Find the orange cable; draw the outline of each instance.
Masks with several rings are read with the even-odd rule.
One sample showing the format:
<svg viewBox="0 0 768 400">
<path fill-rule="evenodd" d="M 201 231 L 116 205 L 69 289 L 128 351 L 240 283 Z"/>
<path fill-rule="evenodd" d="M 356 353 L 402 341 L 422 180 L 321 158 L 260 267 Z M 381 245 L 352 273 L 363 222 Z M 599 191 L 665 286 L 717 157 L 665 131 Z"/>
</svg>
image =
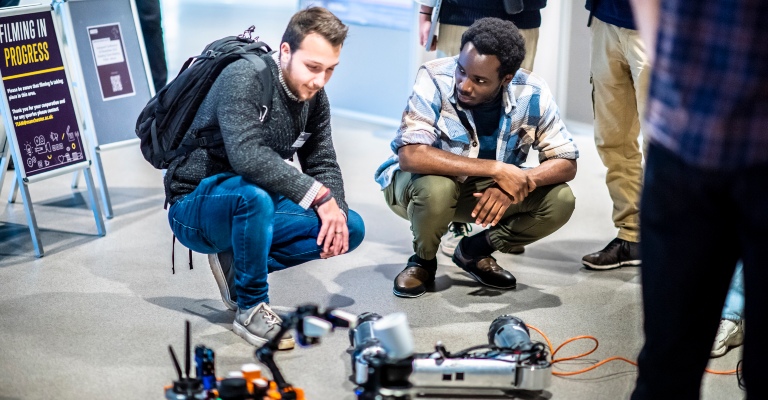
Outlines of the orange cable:
<svg viewBox="0 0 768 400">
<path fill-rule="evenodd" d="M 599 341 L 595 337 L 587 335 L 582 335 L 568 339 L 555 349 L 553 351 L 553 346 L 549 338 L 540 330 L 532 325 L 526 324 L 527 327 L 535 331 L 541 335 L 547 343 L 552 359 L 551 363 L 554 364 L 560 362 L 578 359 L 591 354 L 596 351 L 599 345 Z M 590 351 L 574 356 L 559 358 L 555 358 L 555 354 L 567 344 L 581 339 L 586 339 L 594 341 L 595 345 Z M 563 372 L 553 371 L 552 374 L 556 376 L 572 376 L 590 371 L 608 362 L 617 360 L 624 361 L 637 367 L 636 362 L 623 357 L 614 356 L 603 360 L 594 365 L 577 371 Z M 731 375 L 737 373 L 736 369 L 724 371 L 705 369 L 705 372 L 720 375 Z"/>
</svg>

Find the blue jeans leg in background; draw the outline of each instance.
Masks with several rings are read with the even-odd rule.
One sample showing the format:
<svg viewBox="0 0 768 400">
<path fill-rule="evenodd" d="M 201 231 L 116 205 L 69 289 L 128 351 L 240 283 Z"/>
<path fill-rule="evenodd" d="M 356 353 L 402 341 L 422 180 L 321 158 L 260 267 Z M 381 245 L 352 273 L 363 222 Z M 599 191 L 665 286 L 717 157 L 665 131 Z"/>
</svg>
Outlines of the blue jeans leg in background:
<svg viewBox="0 0 768 400">
<path fill-rule="evenodd" d="M 733 275 L 722 313 L 722 319 L 727 319 L 736 322 L 742 321 L 742 319 L 744 308 L 744 292 L 743 269 L 743 262 L 740 260 Z"/>
<path fill-rule="evenodd" d="M 314 211 L 305 210 L 286 198 L 267 191 L 232 173 L 223 173 L 204 179 L 194 191 L 172 205 L 169 210 L 169 222 L 174 233 L 182 244 L 194 251 L 209 254 L 232 250 L 234 255 L 235 281 L 238 306 L 243 310 L 269 300 L 267 277 L 269 272 L 283 269 L 319 258 L 321 249 L 316 242 L 321 223 Z M 364 225 L 359 215 L 350 210 L 348 220 L 350 235 L 350 251 L 359 246 L 364 236 Z"/>
</svg>

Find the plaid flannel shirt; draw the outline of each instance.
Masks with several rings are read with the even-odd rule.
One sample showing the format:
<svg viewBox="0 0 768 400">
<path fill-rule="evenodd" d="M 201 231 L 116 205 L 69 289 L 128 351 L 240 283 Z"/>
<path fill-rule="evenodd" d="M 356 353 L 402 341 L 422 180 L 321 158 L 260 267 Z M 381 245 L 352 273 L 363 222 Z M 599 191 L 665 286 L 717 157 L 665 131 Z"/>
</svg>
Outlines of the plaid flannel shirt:
<svg viewBox="0 0 768 400">
<path fill-rule="evenodd" d="M 479 150 L 472 113 L 464 110 L 456 101 L 454 74 L 458 57 L 438 59 L 425 63 L 418 71 L 413 91 L 403 115 L 401 125 L 391 145 L 393 153 L 376 171 L 375 178 L 383 190 L 390 184 L 395 171 L 399 169 L 398 150 L 404 146 L 414 144 L 426 144 L 464 157 L 477 158 Z M 539 151 L 539 162 L 559 158 L 568 159 L 578 159 L 578 150 L 560 117 L 558 109 L 546 84 L 541 78 L 521 68 L 505 88 L 503 96 L 503 111 L 499 123 L 499 132 L 496 151 L 496 160 L 519 166 L 524 163 L 531 147 Z M 462 123 L 458 113 L 464 113 L 473 131 L 469 133 Z M 460 176 L 458 180 L 463 182 L 466 176 Z"/>
<path fill-rule="evenodd" d="M 687 164 L 702 168 L 731 170 L 768 163 L 768 42 L 768 0 L 744 0 L 728 1 L 706 0 L 697 1 L 669 0 L 661 3 L 656 61 L 653 68 L 646 118 L 645 134 L 650 141 L 675 153 Z"/>
</svg>

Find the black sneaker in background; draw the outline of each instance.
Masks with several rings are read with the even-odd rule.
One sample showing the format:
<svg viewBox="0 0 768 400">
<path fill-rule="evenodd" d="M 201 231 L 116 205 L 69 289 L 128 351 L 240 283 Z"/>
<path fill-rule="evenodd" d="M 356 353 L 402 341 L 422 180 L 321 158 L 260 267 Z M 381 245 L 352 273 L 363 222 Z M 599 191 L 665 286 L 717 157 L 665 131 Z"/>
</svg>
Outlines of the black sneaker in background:
<svg viewBox="0 0 768 400">
<path fill-rule="evenodd" d="M 603 249 L 597 252 L 586 255 L 582 259 L 582 263 L 588 268 L 598 270 L 608 270 L 618 268 L 624 266 L 636 266 L 641 265 L 640 250 L 640 244 L 635 242 L 630 242 L 619 238 L 615 238 Z"/>
</svg>

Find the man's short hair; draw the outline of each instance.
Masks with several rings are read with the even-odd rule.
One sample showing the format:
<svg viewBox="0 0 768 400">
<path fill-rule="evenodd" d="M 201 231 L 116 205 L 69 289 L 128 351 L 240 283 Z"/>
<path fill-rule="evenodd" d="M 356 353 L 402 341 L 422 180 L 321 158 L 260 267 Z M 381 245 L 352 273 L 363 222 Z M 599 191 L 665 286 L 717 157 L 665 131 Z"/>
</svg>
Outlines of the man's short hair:
<svg viewBox="0 0 768 400">
<path fill-rule="evenodd" d="M 332 46 L 337 47 L 342 45 L 347 35 L 348 27 L 342 23 L 340 19 L 326 9 L 321 7 L 310 7 L 295 13 L 289 22 L 281 42 L 288 42 L 292 53 L 296 51 L 306 36 L 312 33 L 317 33 L 329 42 Z"/>
<path fill-rule="evenodd" d="M 485 55 L 493 55 L 497 57 L 501 64 L 499 71 L 499 77 L 503 77 L 509 74 L 515 74 L 520 67 L 525 57 L 525 40 L 514 23 L 496 18 L 490 17 L 486 17 L 475 21 L 465 32 L 462 36 L 460 49 L 463 49 L 467 42 L 471 42 L 480 54 Z"/>
</svg>

